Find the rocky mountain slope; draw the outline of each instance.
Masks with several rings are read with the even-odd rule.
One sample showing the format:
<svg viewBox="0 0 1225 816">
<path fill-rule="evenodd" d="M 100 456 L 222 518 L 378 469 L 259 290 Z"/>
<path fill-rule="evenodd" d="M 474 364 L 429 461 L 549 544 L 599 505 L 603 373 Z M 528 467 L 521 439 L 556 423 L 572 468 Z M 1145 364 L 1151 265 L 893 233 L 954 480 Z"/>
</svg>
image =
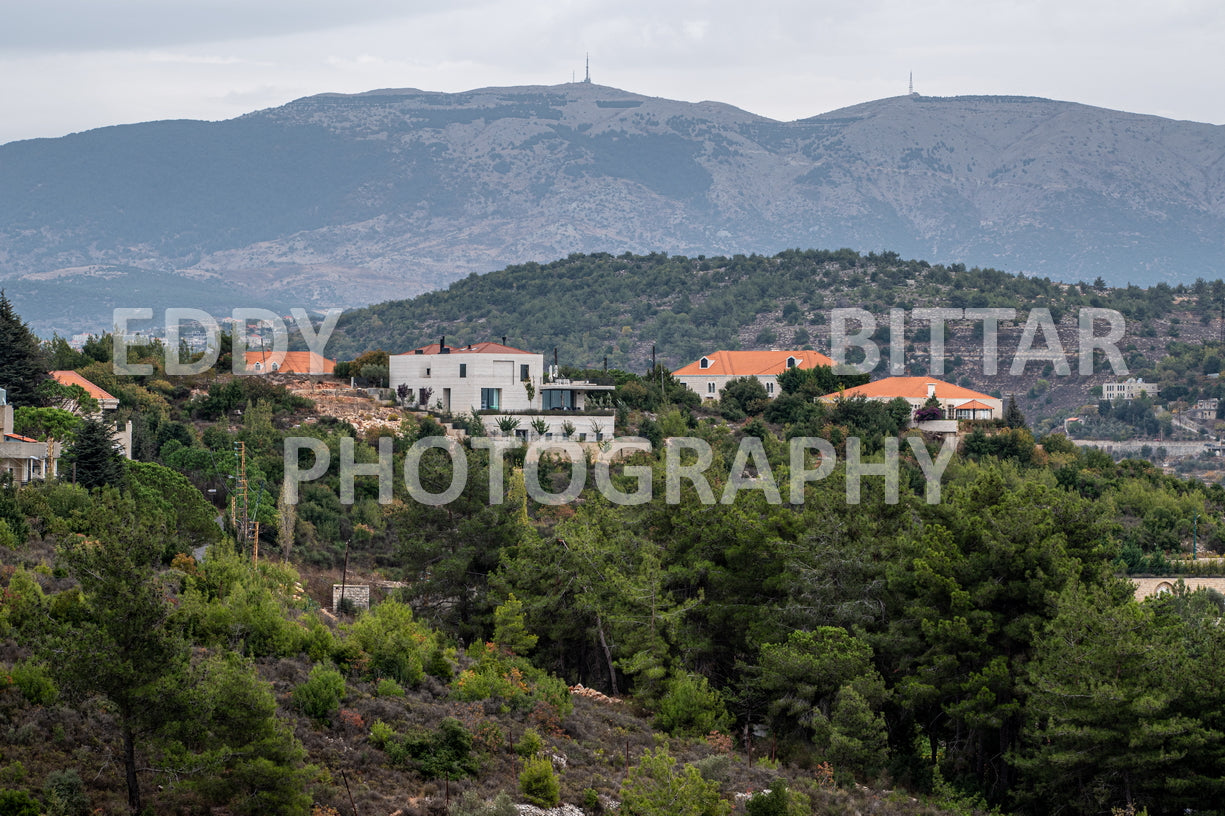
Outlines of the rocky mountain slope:
<svg viewBox="0 0 1225 816">
<path fill-rule="evenodd" d="M 688 103 L 649 97 L 594 84 L 574 83 L 549 87 L 490 88 L 452 95 L 408 89 L 320 95 L 224 122 L 169 121 L 109 128 L 0 146 L 0 284 L 37 329 L 68 331 L 87 321 L 107 323 L 112 306 L 193 306 L 227 313 L 234 305 L 350 306 L 416 294 L 511 263 L 550 260 L 575 252 L 774 253 L 791 246 L 888 250 L 937 262 L 992 266 L 1068 280 L 1102 278 L 1116 283 L 1220 277 L 1225 248 L 1225 128 L 1026 97 L 896 97 L 784 124 L 715 102 Z"/>
</svg>

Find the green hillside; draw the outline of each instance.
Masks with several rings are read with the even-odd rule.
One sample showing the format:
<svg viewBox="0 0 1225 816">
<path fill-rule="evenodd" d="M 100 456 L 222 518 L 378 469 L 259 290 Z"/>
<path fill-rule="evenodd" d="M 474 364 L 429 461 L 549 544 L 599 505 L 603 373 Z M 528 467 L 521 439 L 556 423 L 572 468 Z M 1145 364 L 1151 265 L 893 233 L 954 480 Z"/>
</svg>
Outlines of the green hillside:
<svg viewBox="0 0 1225 816">
<path fill-rule="evenodd" d="M 1095 400 L 1092 389 L 1117 376 L 1109 367 L 1097 366 L 1092 376 L 1080 376 L 1076 364 L 1078 316 L 1084 308 L 1115 308 L 1126 319 L 1126 335 L 1119 345 L 1131 376 L 1166 377 L 1165 385 L 1179 385 L 1175 398 L 1217 397 L 1217 382 L 1186 382 L 1187 370 L 1158 372 L 1155 365 L 1179 344 L 1221 341 L 1225 283 L 1197 281 L 1194 285 L 1111 288 L 1100 282 L 1067 284 L 1000 271 L 901 259 L 896 253 L 866 254 L 846 250 L 792 250 L 772 256 L 696 257 L 654 255 L 575 255 L 547 264 L 523 264 L 456 282 L 447 289 L 345 313 L 328 347 L 330 355 L 347 360 L 370 348 L 400 353 L 445 336 L 454 344 L 506 338 L 511 345 L 551 355 L 555 347 L 562 365 L 646 371 L 654 347 L 659 361 L 674 369 L 714 350 L 799 346 L 830 352 L 830 313 L 833 308 L 860 307 L 878 322 L 874 340 L 886 350 L 890 310 L 906 309 L 906 373 L 931 376 L 930 327 L 909 313 L 916 308 L 1016 308 L 1019 320 L 1000 322 L 1000 368 L 992 375 L 983 369 L 981 321 L 948 321 L 945 379 L 994 395 L 1015 394 L 1034 418 L 1051 417 Z M 1010 376 L 1010 366 L 1030 310 L 1049 308 L 1069 358 L 1072 377 L 1053 376 L 1049 366 L 1029 364 L 1019 376 Z M 883 363 L 873 376 L 886 376 Z"/>
</svg>

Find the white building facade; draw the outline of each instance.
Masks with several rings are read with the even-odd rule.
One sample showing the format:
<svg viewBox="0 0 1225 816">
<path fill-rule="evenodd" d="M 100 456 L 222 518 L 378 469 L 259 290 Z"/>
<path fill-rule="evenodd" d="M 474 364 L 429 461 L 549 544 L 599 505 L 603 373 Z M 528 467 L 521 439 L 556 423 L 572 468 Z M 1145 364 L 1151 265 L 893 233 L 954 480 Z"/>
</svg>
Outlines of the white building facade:
<svg viewBox="0 0 1225 816">
<path fill-rule="evenodd" d="M 1112 382 L 1104 383 L 1102 387 L 1102 394 L 1104 399 L 1112 401 L 1119 399 L 1130 401 L 1144 394 L 1153 399 L 1157 398 L 1159 393 L 1158 388 L 1155 384 L 1146 382 L 1141 378 L 1130 378 L 1122 382 Z"/>
<path fill-rule="evenodd" d="M 405 386 L 409 393 L 407 403 L 445 413 L 471 413 L 480 416 L 487 430 L 496 435 L 501 432 L 499 420 L 511 416 L 520 423 L 515 435 L 535 438 L 532 422 L 542 418 L 547 428 L 545 435 L 556 437 L 565 435 L 584 441 L 601 441 L 613 437 L 614 413 L 611 408 L 593 410 L 588 401 L 596 395 L 614 391 L 612 384 L 572 381 L 551 376 L 545 367 L 543 355 L 492 342 L 448 347 L 443 337 L 439 342 L 403 354 L 389 355 L 389 386 L 394 392 Z"/>
</svg>

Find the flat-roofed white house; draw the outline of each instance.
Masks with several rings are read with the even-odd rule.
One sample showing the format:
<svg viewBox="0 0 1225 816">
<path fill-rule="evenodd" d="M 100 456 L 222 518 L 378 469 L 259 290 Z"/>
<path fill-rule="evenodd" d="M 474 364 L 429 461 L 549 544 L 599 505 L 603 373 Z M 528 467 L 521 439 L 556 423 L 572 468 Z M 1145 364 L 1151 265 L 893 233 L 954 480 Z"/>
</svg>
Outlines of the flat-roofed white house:
<svg viewBox="0 0 1225 816">
<path fill-rule="evenodd" d="M 1130 378 L 1122 382 L 1112 382 L 1104 383 L 1102 387 L 1102 394 L 1104 399 L 1112 401 L 1120 399 L 1130 401 L 1142 395 L 1146 395 L 1154 399 L 1159 396 L 1159 389 L 1154 383 L 1146 382 L 1141 378 Z"/>
<path fill-rule="evenodd" d="M 456 413 L 473 412 L 480 416 L 487 429 L 496 433 L 499 419 L 511 415 L 520 421 L 519 436 L 527 436 L 533 419 L 544 419 L 550 435 L 560 436 L 567 421 L 575 428 L 573 436 L 582 441 L 599 441 L 613 437 L 614 413 L 612 409 L 594 409 L 587 404 L 593 396 L 614 391 L 612 382 L 573 381 L 551 375 L 545 368 L 544 355 L 493 342 L 454 346 L 445 345 L 445 337 L 438 342 L 401 354 L 389 355 L 389 386 L 394 391 L 405 385 L 411 392 L 410 403 L 415 402 L 422 407 Z"/>
<path fill-rule="evenodd" d="M 707 355 L 673 372 L 674 377 L 704 399 L 718 399 L 724 387 L 733 379 L 741 377 L 756 377 L 766 389 L 767 395 L 773 398 L 780 392 L 777 380 L 777 375 L 790 368 L 812 369 L 821 366 L 833 366 L 833 361 L 827 356 L 812 350 L 754 350 L 736 351 L 720 350 Z"/>
</svg>

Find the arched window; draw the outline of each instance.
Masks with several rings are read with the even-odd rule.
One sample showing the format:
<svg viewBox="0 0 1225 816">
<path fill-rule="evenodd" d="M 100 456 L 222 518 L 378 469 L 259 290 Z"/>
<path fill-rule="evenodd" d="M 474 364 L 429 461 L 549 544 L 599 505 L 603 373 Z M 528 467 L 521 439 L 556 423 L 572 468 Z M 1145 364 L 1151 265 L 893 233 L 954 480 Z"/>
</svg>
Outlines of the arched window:
<svg viewBox="0 0 1225 816">
<path fill-rule="evenodd" d="M 700 360 L 700 369 L 706 369 L 710 367 L 710 360 L 703 356 Z"/>
</svg>

